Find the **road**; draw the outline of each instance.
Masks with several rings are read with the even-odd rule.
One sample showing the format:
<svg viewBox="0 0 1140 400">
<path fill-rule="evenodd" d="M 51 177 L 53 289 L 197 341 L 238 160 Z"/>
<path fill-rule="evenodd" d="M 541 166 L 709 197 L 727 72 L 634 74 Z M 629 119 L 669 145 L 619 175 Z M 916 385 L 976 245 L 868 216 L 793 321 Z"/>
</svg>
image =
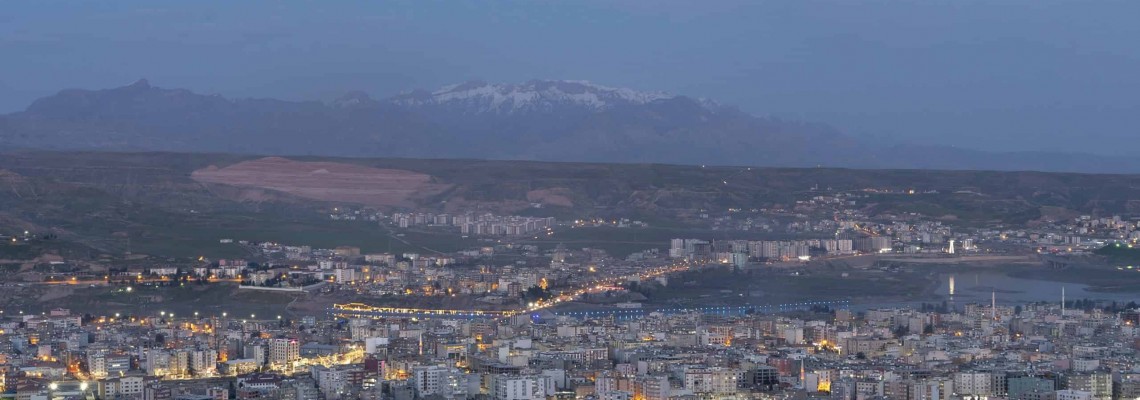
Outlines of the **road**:
<svg viewBox="0 0 1140 400">
<path fill-rule="evenodd" d="M 54 280 L 38 282 L 29 282 L 29 284 L 46 285 L 94 285 L 99 286 L 110 285 L 114 282 L 127 282 L 133 284 L 160 283 L 169 283 L 175 281 L 168 277 L 148 278 L 134 278 L 122 280 L 95 279 L 83 280 L 73 277 L 65 280 Z M 213 283 L 220 283 L 225 282 L 236 283 L 240 283 L 242 279 L 234 278 L 208 278 L 206 282 Z M 197 280 L 187 278 L 182 282 L 191 282 Z"/>
<path fill-rule="evenodd" d="M 465 316 L 508 317 L 519 314 L 532 312 L 550 308 L 565 302 L 571 301 L 587 293 L 611 290 L 623 282 L 623 277 L 615 276 L 596 280 L 563 291 L 556 297 L 546 301 L 541 300 L 528 304 L 526 308 L 498 311 L 464 310 L 455 309 L 447 310 L 392 307 L 375 307 L 359 303 L 345 304 L 337 304 L 333 306 L 334 314 L 343 316 L 362 315 L 356 313 L 360 312 L 374 315 L 402 315 L 432 317 Z M 694 266 L 686 262 L 673 262 L 673 263 L 643 271 L 639 276 L 643 281 L 661 276 L 690 270 Z"/>
</svg>

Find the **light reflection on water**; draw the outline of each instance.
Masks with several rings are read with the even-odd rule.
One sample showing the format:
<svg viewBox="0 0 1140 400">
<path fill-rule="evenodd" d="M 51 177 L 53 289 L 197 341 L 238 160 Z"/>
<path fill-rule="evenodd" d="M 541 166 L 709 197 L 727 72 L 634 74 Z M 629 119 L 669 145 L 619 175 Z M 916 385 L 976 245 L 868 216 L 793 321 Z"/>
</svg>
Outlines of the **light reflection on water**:
<svg viewBox="0 0 1140 400">
<path fill-rule="evenodd" d="M 974 302 L 982 300 L 989 301 L 992 291 L 1000 302 L 1014 302 L 1018 303 L 1048 301 L 1060 302 L 1062 287 L 1068 300 L 1082 299 L 1128 301 L 1134 300 L 1137 296 L 1131 293 L 1097 292 L 1089 290 L 1088 285 L 1011 277 L 998 273 L 968 273 L 966 274 L 955 274 L 955 289 L 954 300 L 959 301 Z M 936 292 L 938 296 L 945 297 L 949 295 L 949 279 L 952 274 L 939 275 L 940 286 Z"/>
<path fill-rule="evenodd" d="M 1060 303 L 1062 288 L 1068 301 L 1087 299 L 1126 302 L 1140 300 L 1139 294 L 1123 292 L 1098 292 L 1090 290 L 1088 285 L 1011 277 L 1001 273 L 983 273 L 939 274 L 940 285 L 930 298 L 906 302 L 877 302 L 871 300 L 863 302 L 854 301 L 851 309 L 862 310 L 873 308 L 888 308 L 917 307 L 923 303 L 940 304 L 944 301 L 950 301 L 958 305 L 970 303 L 990 303 L 992 293 L 998 304 L 1017 304 L 1035 302 L 1053 302 Z M 949 296 L 950 276 L 954 276 L 954 296 Z"/>
</svg>

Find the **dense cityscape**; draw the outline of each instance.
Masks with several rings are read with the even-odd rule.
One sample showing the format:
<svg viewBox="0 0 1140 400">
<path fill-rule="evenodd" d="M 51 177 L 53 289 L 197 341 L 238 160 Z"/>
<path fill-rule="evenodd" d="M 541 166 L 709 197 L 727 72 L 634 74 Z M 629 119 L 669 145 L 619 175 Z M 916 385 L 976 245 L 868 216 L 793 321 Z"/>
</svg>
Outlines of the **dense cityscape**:
<svg viewBox="0 0 1140 400">
<path fill-rule="evenodd" d="M 1140 1 L 719 0 L 423 1 L 17 1 L 4 1 L 0 22 L 0 400 L 1140 400 L 1140 45 Z"/>
<path fill-rule="evenodd" d="M 941 303 L 888 307 L 837 297 L 775 303 L 651 300 L 645 296 L 653 287 L 669 292 L 682 274 L 728 269 L 810 271 L 820 261 L 876 258 L 862 269 L 884 268 L 882 262 L 1029 260 L 1047 268 L 1047 258 L 1078 259 L 1103 247 L 1130 247 L 1137 236 L 1137 223 L 1119 217 L 1097 218 L 1082 216 L 1029 229 L 958 229 L 914 215 L 894 221 L 859 220 L 858 213 L 827 210 L 850 219 L 795 220 L 769 228 L 797 229 L 810 226 L 831 232 L 832 238 L 788 240 L 736 240 L 672 239 L 666 246 L 615 258 L 598 249 L 546 248 L 516 243 L 537 228 L 550 235 L 582 227 L 582 222 L 542 219 L 542 227 L 497 231 L 493 244 L 449 254 L 369 253 L 348 245 L 325 250 L 307 245 L 220 239 L 223 244 L 248 248 L 252 260 L 200 258 L 188 266 L 171 263 L 92 276 L 79 272 L 57 272 L 40 283 L 111 288 L 122 296 L 173 284 L 218 285 L 238 283 L 237 290 L 300 293 L 326 297 L 326 308 L 282 315 L 240 315 L 221 310 L 175 314 L 155 307 L 139 313 L 77 314 L 61 307 L 36 314 L 7 309 L 2 327 L 5 390 L 21 399 L 89 398 L 194 399 L 356 399 L 485 398 L 498 400 L 579 399 L 827 398 L 836 399 L 1128 399 L 1140 396 L 1138 359 L 1140 312 L 1135 303 L 1065 299 L 1063 287 L 1053 301 L 998 301 L 1002 288 L 991 288 L 990 303 L 955 299 L 954 276 Z M 467 218 L 396 213 L 390 218 L 399 226 L 431 223 L 452 227 L 473 223 Z M 39 239 L 33 232 L 9 236 L 14 246 Z M 834 204 L 818 197 L 801 205 Z M 369 218 L 370 223 L 391 224 L 382 218 Z"/>
<path fill-rule="evenodd" d="M 613 312 L 581 317 L 529 312 L 490 318 L 438 316 L 357 318 L 304 317 L 296 320 L 252 315 L 75 315 L 64 309 L 13 318 L 4 323 L 5 388 L 21 398 L 82 397 L 164 399 L 279 398 L 283 399 L 352 398 L 487 398 L 509 400 L 558 398 L 637 399 L 731 398 L 934 399 L 989 398 L 1030 399 L 1128 399 L 1140 396 L 1140 374 L 1135 373 L 1140 313 L 1121 304 L 1062 302 L 1016 305 L 958 304 L 951 299 L 947 307 L 924 309 L 868 309 L 858 312 L 818 304 L 784 312 L 652 311 L 630 317 Z"/>
</svg>

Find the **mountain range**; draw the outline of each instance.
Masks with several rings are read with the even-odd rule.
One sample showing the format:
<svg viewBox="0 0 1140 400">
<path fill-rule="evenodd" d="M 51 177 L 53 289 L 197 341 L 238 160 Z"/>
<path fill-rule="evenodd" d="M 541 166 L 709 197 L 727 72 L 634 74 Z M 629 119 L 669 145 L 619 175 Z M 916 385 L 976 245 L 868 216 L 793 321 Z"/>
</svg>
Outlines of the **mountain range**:
<svg viewBox="0 0 1140 400">
<path fill-rule="evenodd" d="M 948 147 L 882 143 L 852 137 L 826 125 L 757 116 L 707 99 L 602 86 L 582 81 L 535 80 L 519 84 L 496 84 L 476 81 L 447 86 L 433 91 L 419 90 L 377 100 L 362 92 L 352 92 L 330 102 L 227 98 L 153 86 L 144 79 L 122 87 L 100 90 L 69 89 L 35 101 L 23 111 L 0 116 L 0 149 L 43 149 L 60 150 L 218 152 L 239 154 L 427 158 L 472 158 L 485 159 L 767 166 L 1068 171 L 1106 173 L 1140 172 L 1140 162 L 1127 158 L 1061 153 L 997 153 Z"/>
</svg>

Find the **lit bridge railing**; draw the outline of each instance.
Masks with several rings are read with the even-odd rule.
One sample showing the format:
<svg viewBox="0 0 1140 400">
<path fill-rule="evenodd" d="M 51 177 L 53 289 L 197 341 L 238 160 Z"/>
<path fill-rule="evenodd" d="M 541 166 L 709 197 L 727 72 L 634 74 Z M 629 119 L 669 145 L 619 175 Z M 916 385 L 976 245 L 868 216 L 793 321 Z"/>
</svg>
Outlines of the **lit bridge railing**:
<svg viewBox="0 0 1140 400">
<path fill-rule="evenodd" d="M 764 305 L 755 305 L 712 307 L 684 308 L 648 308 L 626 309 L 608 309 L 584 311 L 562 312 L 554 312 L 555 315 L 579 318 L 597 318 L 612 315 L 618 319 L 637 318 L 645 316 L 651 313 L 672 314 L 697 313 L 713 315 L 724 315 L 733 316 L 746 315 L 752 313 L 765 313 L 782 312 L 812 309 L 814 307 L 820 307 L 841 308 L 850 306 L 850 302 L 846 300 L 839 300 L 835 301 L 820 301 Z"/>
<path fill-rule="evenodd" d="M 694 312 L 713 315 L 746 315 L 752 313 L 767 313 L 806 310 L 818 307 L 841 308 L 848 307 L 851 303 L 846 300 L 820 301 L 764 305 L 685 308 L 648 308 L 626 309 L 604 309 L 587 311 L 551 312 L 555 315 L 577 318 L 598 318 L 610 316 L 621 319 L 639 318 L 651 313 L 672 314 L 690 313 Z M 329 314 L 343 318 L 386 318 L 455 319 L 494 319 L 510 317 L 521 314 L 533 313 L 538 316 L 538 310 L 446 310 L 388 307 L 377 307 L 359 303 L 337 304 L 328 309 Z"/>
<path fill-rule="evenodd" d="M 377 307 L 359 303 L 335 304 L 327 310 L 329 314 L 344 318 L 414 318 L 467 319 L 493 319 L 513 316 L 519 311 L 503 310 L 499 311 L 493 310 L 449 310 L 394 307 Z"/>
</svg>

